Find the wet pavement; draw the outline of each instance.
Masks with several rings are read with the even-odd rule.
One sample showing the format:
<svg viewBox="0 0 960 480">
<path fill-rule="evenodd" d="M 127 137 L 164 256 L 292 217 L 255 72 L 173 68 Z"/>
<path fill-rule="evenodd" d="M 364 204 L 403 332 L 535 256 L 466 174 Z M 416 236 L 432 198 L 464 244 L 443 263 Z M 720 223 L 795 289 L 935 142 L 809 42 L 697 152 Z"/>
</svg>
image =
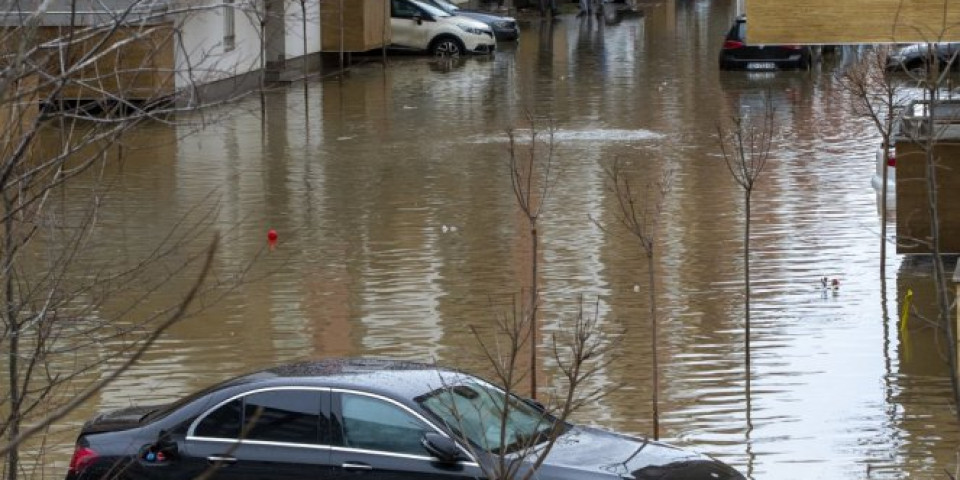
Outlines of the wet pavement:
<svg viewBox="0 0 960 480">
<path fill-rule="evenodd" d="M 103 259 L 134 259 L 151 250 L 154 239 L 184 216 L 211 214 L 212 226 L 224 235 L 214 274 L 226 282 L 238 262 L 261 255 L 244 284 L 172 329 L 143 361 L 62 425 L 66 439 L 94 411 L 138 403 L 167 401 L 232 375 L 287 361 L 330 356 L 371 355 L 439 362 L 482 373 L 485 369 L 468 327 L 489 328 L 496 304 L 525 286 L 529 259 L 526 226 L 516 207 L 507 170 L 506 130 L 531 113 L 541 126 L 554 125 L 559 180 L 540 221 L 544 336 L 565 326 L 581 295 L 598 304 L 603 327 L 626 330 L 623 352 L 593 383 L 616 390 L 576 415 L 579 421 L 637 434 L 650 432 L 650 354 L 645 257 L 630 236 L 594 224 L 614 225 L 616 209 L 603 168 L 617 158 L 636 166 L 645 182 L 673 170 L 675 183 L 666 203 L 656 268 L 659 285 L 662 439 L 716 456 L 757 479 L 943 478 L 943 469 L 954 469 L 959 433 L 949 398 L 949 381 L 932 330 L 911 331 L 907 349 L 896 323 L 899 301 L 909 287 L 921 312 L 933 305 L 927 270 L 888 251 L 887 278 L 879 275 L 880 226 L 871 178 L 878 136 L 867 119 L 855 117 L 833 75 L 840 59 L 830 56 L 812 71 L 772 73 L 718 72 L 716 59 L 734 4 L 704 0 L 643 3 L 640 11 L 602 20 L 564 15 L 552 22 L 525 20 L 519 44 L 503 46 L 496 55 L 443 63 L 423 57 L 360 60 L 343 78 L 328 78 L 270 93 L 264 121 L 255 97 L 195 134 L 192 127 L 148 126 L 128 139 L 130 146 L 98 238 Z M 747 426 L 743 376 L 742 193 L 726 171 L 717 142 L 717 124 L 732 114 L 758 111 L 767 93 L 775 106 L 778 131 L 772 159 L 753 196 L 753 389 L 751 425 Z M 149 308 L 168 304 L 191 283 L 185 275 L 151 298 Z M 264 252 L 267 229 L 279 231 L 278 248 Z M 839 279 L 839 291 L 821 291 L 822 276 Z M 209 236 L 203 229 L 192 236 L 199 244 Z"/>
</svg>

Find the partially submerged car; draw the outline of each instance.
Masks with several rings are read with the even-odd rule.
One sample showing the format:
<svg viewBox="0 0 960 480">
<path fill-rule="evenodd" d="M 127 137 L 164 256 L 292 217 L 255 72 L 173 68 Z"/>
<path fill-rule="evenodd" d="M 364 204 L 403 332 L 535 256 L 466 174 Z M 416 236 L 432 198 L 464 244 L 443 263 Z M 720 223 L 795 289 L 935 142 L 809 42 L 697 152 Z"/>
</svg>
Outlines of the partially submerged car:
<svg viewBox="0 0 960 480">
<path fill-rule="evenodd" d="M 251 478 L 290 479 L 340 478 L 359 474 L 365 479 L 483 479 L 502 460 L 514 463 L 521 472 L 532 467 L 530 454 L 556 440 L 534 478 L 541 480 L 592 479 L 632 479 L 739 480 L 745 478 L 730 467 L 710 457 L 649 440 L 561 422 L 536 402 L 505 394 L 503 390 L 474 376 L 428 364 L 365 359 L 346 359 L 286 365 L 234 378 L 170 404 L 150 407 L 132 407 L 96 416 L 82 427 L 66 479 L 240 479 Z"/>
<path fill-rule="evenodd" d="M 515 18 L 501 15 L 490 12 L 468 9 L 464 9 L 446 0 L 422 0 L 423 2 L 434 6 L 451 14 L 469 18 L 486 24 L 493 30 L 496 41 L 514 41 L 519 39 L 519 30 L 517 22 Z"/>
<path fill-rule="evenodd" d="M 496 48 L 496 41 L 492 30 L 485 24 L 469 18 L 454 15 L 418 0 L 391 0 L 391 48 L 421 52 L 429 52 L 439 56 L 457 56 L 468 53 L 487 54 L 493 53 Z"/>
<path fill-rule="evenodd" d="M 916 43 L 899 47 L 887 57 L 886 68 L 890 71 L 903 71 L 907 72 L 926 69 L 929 63 L 935 61 L 941 69 L 950 68 L 956 70 L 960 68 L 960 43 Z"/>
<path fill-rule="evenodd" d="M 809 46 L 793 45 L 759 45 L 749 44 L 747 40 L 747 30 L 746 15 L 741 15 L 736 18 L 725 38 L 719 56 L 719 69 L 724 70 L 763 70 L 806 69 L 810 67 L 812 59 L 812 52 Z"/>
</svg>

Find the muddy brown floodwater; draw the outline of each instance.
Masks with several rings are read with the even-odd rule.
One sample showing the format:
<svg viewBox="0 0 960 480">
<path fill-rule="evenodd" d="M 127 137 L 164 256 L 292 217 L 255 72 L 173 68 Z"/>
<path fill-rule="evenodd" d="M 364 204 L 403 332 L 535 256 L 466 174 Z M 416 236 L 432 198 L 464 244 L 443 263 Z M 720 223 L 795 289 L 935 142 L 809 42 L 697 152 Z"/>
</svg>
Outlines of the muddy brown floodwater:
<svg viewBox="0 0 960 480">
<path fill-rule="evenodd" d="M 759 73 L 718 72 L 716 57 L 731 16 L 731 1 L 667 0 L 606 21 L 563 15 L 554 22 L 526 21 L 519 44 L 505 45 L 494 55 L 445 64 L 423 57 L 391 57 L 386 69 L 374 58 L 358 64 L 342 79 L 328 78 L 270 93 L 264 123 L 255 97 L 195 134 L 187 126 L 148 126 L 130 137 L 127 158 L 105 210 L 98 242 L 111 257 L 135 259 L 184 214 L 218 204 L 212 222 L 223 234 L 217 273 L 262 251 L 269 227 L 279 231 L 278 247 L 262 256 L 245 284 L 170 331 L 145 359 L 59 426 L 66 454 L 51 461 L 51 477 L 61 476 L 77 426 L 95 411 L 139 403 L 168 401 L 229 376 L 281 362 L 330 356 L 371 355 L 439 362 L 482 373 L 485 367 L 469 335 L 469 325 L 490 325 L 492 305 L 527 283 L 528 239 L 507 177 L 505 128 L 519 124 L 526 111 L 554 125 L 559 180 L 542 217 L 543 337 L 564 325 L 581 295 L 599 308 L 601 325 L 627 331 L 620 356 L 594 379 L 594 386 L 619 388 L 578 414 L 579 421 L 637 434 L 650 432 L 650 351 L 644 257 L 630 237 L 596 227 L 591 218 L 612 226 L 616 207 L 605 185 L 604 165 L 618 157 L 639 167 L 648 181 L 672 169 L 675 185 L 666 203 L 656 268 L 659 291 L 662 438 L 716 456 L 757 479 L 945 478 L 944 469 L 954 470 L 958 431 L 950 400 L 948 375 L 929 331 L 913 331 L 909 356 L 896 323 L 899 300 L 910 287 L 920 308 L 932 308 L 931 282 L 924 268 L 889 251 L 887 279 L 879 277 L 879 218 L 870 179 L 878 136 L 868 121 L 854 116 L 833 75 L 842 60 L 834 54 L 810 72 Z M 753 198 L 753 426 L 747 428 L 743 373 L 742 194 L 725 169 L 717 144 L 716 123 L 735 112 L 758 111 L 767 91 L 776 109 L 778 135 L 772 158 Z M 185 276 L 151 298 L 151 305 L 167 305 L 192 279 Z M 823 295 L 820 277 L 839 278 L 840 290 Z M 543 375 L 549 388 L 552 364 L 545 362 Z"/>
</svg>

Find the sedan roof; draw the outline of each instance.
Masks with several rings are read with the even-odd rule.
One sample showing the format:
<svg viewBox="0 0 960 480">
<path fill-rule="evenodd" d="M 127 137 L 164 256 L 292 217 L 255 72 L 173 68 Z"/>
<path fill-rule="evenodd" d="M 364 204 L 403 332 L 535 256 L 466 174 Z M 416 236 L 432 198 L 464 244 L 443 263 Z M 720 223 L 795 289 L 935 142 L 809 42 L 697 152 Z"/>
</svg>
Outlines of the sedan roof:
<svg viewBox="0 0 960 480">
<path fill-rule="evenodd" d="M 328 387 L 363 390 L 411 400 L 418 396 L 449 384 L 459 383 L 461 378 L 468 374 L 430 364 L 397 360 L 362 358 L 328 359 L 283 365 L 271 368 L 239 378 L 239 383 L 273 381 L 311 385 L 320 385 Z"/>
</svg>

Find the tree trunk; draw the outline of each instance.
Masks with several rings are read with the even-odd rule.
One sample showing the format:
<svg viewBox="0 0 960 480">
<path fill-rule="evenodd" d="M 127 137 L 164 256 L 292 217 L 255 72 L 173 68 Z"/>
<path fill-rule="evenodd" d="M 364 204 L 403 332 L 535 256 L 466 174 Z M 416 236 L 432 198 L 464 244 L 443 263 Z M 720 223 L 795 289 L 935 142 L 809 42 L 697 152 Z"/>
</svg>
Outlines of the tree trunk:
<svg viewBox="0 0 960 480">
<path fill-rule="evenodd" d="M 19 380 L 19 343 L 21 331 L 17 313 L 15 287 L 13 278 L 14 240 L 13 236 L 14 228 L 13 215 L 8 212 L 14 211 L 6 188 L 3 196 L 5 217 L 4 226 L 4 256 L 3 273 L 5 292 L 5 313 L 8 330 L 6 335 L 9 340 L 9 351 L 8 380 L 10 407 L 7 437 L 11 442 L 19 436 L 22 419 L 20 410 L 21 400 Z M 17 480 L 19 465 L 19 449 L 13 448 L 8 451 L 6 457 L 6 480 Z"/>
<path fill-rule="evenodd" d="M 888 218 L 887 206 L 888 184 L 888 164 L 890 157 L 890 148 L 889 143 L 891 134 L 888 129 L 882 139 L 884 147 L 883 154 L 881 200 L 881 232 L 880 259 L 880 274 L 883 279 L 886 275 L 885 267 L 886 265 L 887 230 Z"/>
<path fill-rule="evenodd" d="M 652 360 L 652 394 L 653 428 L 654 440 L 659 440 L 659 375 L 658 352 L 658 327 L 655 288 L 654 259 L 653 245 L 647 250 L 649 300 L 650 304 L 651 332 Z"/>
<path fill-rule="evenodd" d="M 750 299 L 751 295 L 750 276 L 750 240 L 751 218 L 751 200 L 750 189 L 745 189 L 745 210 L 746 216 L 744 236 L 744 262 L 745 296 L 744 302 L 745 308 L 745 380 L 746 402 L 746 414 L 749 423 L 751 416 L 751 328 Z"/>
<path fill-rule="evenodd" d="M 531 263 L 532 267 L 531 277 L 530 300 L 530 362 L 531 398 L 536 400 L 537 396 L 537 343 L 538 325 L 537 318 L 538 280 L 538 235 L 535 221 L 531 221 L 531 245 L 532 259 Z"/>
</svg>

